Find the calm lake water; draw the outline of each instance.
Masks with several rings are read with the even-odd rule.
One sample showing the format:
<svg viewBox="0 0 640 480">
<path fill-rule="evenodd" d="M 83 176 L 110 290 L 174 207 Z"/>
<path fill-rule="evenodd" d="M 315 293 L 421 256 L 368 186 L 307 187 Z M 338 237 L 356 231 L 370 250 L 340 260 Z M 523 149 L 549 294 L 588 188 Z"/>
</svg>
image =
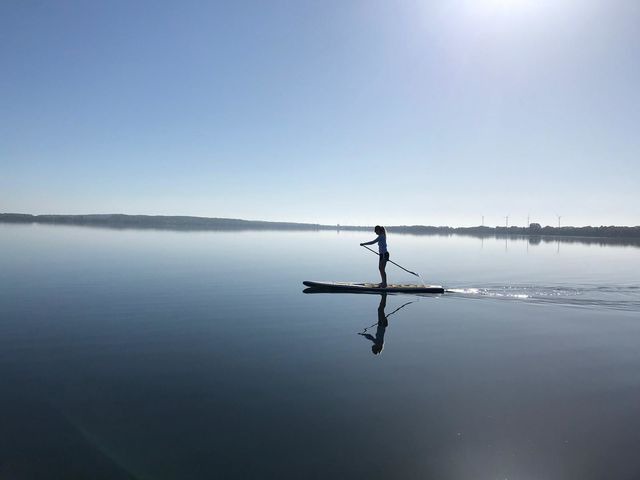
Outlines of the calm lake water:
<svg viewBox="0 0 640 480">
<path fill-rule="evenodd" d="M 183 479 L 223 478 L 512 479 L 638 479 L 640 470 L 640 247 L 462 237 L 388 235 L 392 259 L 452 291 L 430 296 L 339 294 L 303 294 L 302 280 L 377 281 L 377 258 L 357 245 L 375 237 L 371 232 L 186 232 L 100 229 L 56 226 L 0 225 L 0 474 L 0 478 Z M 389 281 L 414 281 L 410 276 L 389 264 Z M 388 316 L 388 327 L 378 327 L 379 310 Z"/>
</svg>

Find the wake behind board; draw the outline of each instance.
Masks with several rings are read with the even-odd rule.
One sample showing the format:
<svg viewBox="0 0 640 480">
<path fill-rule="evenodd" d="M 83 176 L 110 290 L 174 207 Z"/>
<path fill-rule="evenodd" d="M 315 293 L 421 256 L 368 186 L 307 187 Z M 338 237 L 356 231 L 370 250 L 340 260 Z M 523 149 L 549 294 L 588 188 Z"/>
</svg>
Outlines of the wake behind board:
<svg viewBox="0 0 640 480">
<path fill-rule="evenodd" d="M 319 292 L 350 292 L 383 293 L 444 293 L 444 289 L 442 286 L 434 285 L 398 284 L 390 284 L 384 288 L 378 287 L 378 284 L 372 283 L 340 282 L 327 282 L 303 281 L 304 285 Z"/>
</svg>

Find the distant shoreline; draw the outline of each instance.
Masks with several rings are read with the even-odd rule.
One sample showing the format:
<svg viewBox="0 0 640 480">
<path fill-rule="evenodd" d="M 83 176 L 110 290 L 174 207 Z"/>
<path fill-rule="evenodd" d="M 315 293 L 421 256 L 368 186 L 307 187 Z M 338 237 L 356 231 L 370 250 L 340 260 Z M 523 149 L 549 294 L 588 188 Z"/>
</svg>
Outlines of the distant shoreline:
<svg viewBox="0 0 640 480">
<path fill-rule="evenodd" d="M 0 223 L 40 224 L 105 227 L 119 229 L 156 229 L 196 231 L 203 230 L 274 230 L 307 231 L 332 230 L 357 231 L 370 230 L 373 226 L 349 226 L 306 223 L 260 221 L 236 219 L 187 216 L 167 216 L 108 214 L 70 215 L 37 215 L 13 213 L 0 213 Z M 482 226 L 470 227 L 427 226 L 421 225 L 387 226 L 390 232 L 418 235 L 465 235 L 479 237 L 495 236 L 500 237 L 510 236 L 543 237 L 577 237 L 603 239 L 636 240 L 640 242 L 640 226 L 560 227 L 543 226 L 534 223 L 527 227 L 488 227 Z"/>
</svg>

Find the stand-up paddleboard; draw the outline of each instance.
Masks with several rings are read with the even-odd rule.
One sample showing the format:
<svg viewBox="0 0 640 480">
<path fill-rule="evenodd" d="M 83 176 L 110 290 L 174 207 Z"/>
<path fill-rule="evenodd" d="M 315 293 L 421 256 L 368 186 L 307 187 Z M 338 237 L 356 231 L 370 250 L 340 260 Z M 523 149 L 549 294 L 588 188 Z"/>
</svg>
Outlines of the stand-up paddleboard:
<svg viewBox="0 0 640 480">
<path fill-rule="evenodd" d="M 378 293 L 444 293 L 445 289 L 441 286 L 435 285 L 401 284 L 390 284 L 384 288 L 380 288 L 378 284 L 372 283 L 340 282 L 329 282 L 303 281 L 304 285 L 316 291 L 331 292 L 355 292 Z"/>
</svg>

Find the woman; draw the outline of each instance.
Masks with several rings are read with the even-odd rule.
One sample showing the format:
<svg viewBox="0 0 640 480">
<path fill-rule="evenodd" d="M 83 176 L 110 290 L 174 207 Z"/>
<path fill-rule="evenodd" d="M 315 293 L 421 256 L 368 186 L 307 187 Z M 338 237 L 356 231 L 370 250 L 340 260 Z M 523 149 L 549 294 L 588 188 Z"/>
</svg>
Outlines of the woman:
<svg viewBox="0 0 640 480">
<path fill-rule="evenodd" d="M 386 265 L 389 258 L 389 253 L 387 249 L 386 236 L 386 232 L 383 226 L 379 226 L 375 226 L 374 230 L 378 237 L 370 242 L 360 243 L 360 246 L 371 245 L 377 243 L 379 251 L 379 269 L 382 281 L 379 285 L 380 288 L 387 288 Z"/>
</svg>

